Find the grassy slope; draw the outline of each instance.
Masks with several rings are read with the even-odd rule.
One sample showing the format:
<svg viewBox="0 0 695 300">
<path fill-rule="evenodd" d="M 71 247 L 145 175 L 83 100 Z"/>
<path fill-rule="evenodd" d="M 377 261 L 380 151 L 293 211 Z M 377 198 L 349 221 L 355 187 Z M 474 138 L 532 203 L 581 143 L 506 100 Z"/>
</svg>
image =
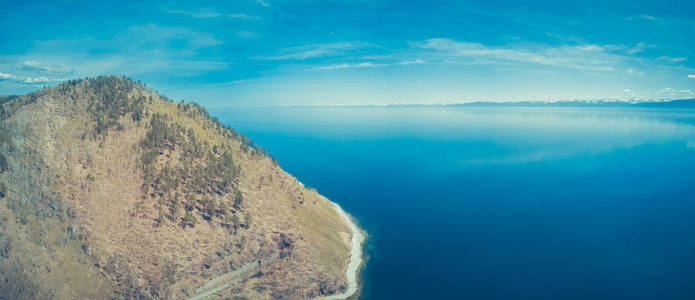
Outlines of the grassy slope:
<svg viewBox="0 0 695 300">
<path fill-rule="evenodd" d="M 349 250 L 349 231 L 325 198 L 305 188 L 268 158 L 245 146 L 239 138 L 232 138 L 207 116 L 183 111 L 181 106 L 123 78 L 110 78 L 126 91 L 129 99 L 145 99 L 145 118 L 134 122 L 131 112 L 118 116 L 119 129 L 92 135 L 96 120 L 89 112 L 90 101 L 99 101 L 89 79 L 71 86 L 48 89 L 4 105 L 3 127 L 13 138 L 0 149 L 12 164 L 0 179 L 10 187 L 0 211 L 7 220 L 2 222 L 3 241 L 10 241 L 12 248 L 0 267 L 6 268 L 16 261 L 24 267 L 11 274 L 31 274 L 28 284 L 39 284 L 42 290 L 55 294 L 60 298 L 109 297 L 114 290 L 123 295 L 163 298 L 182 298 L 212 277 L 222 274 L 232 268 L 278 251 L 278 236 L 283 233 L 293 241 L 291 255 L 282 259 L 263 275 L 222 294 L 254 297 L 278 297 L 301 298 L 336 292 L 345 281 L 344 272 Z M 187 197 L 199 224 L 183 229 L 177 218 L 156 222 L 167 196 L 143 194 L 144 178 L 141 141 L 147 134 L 149 120 L 155 112 L 165 115 L 168 122 L 184 127 L 194 135 L 202 153 L 213 153 L 213 147 L 229 150 L 241 171 L 232 190 L 216 194 L 194 193 L 181 186 L 174 189 Z M 204 197 L 212 197 L 231 208 L 236 190 L 244 196 L 244 205 L 227 213 L 243 219 L 250 214 L 253 219 L 249 227 L 232 230 L 223 227 L 224 218 L 212 218 L 207 222 L 197 206 Z M 185 154 L 178 145 L 162 151 L 153 164 L 157 172 L 167 164 L 177 166 Z M 43 187 L 47 190 L 33 196 L 34 186 L 22 187 L 28 183 Z M 193 164 L 206 164 L 203 159 Z M 181 181 L 190 180 L 187 176 L 182 176 Z M 36 211 L 48 211 L 37 216 Z"/>
</svg>

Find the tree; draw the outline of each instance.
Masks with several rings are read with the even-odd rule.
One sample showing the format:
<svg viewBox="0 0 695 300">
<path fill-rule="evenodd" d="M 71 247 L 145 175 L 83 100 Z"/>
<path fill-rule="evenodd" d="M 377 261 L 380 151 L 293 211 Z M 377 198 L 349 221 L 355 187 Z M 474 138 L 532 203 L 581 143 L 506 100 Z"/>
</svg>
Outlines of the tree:
<svg viewBox="0 0 695 300">
<path fill-rule="evenodd" d="M 197 220 L 193 214 L 189 211 L 187 209 L 186 213 L 183 218 L 181 224 L 184 229 L 189 226 L 193 228 L 197 224 Z"/>
<path fill-rule="evenodd" d="M 175 193 L 173 198 L 170 202 L 169 211 L 169 218 L 172 222 L 179 218 L 178 217 L 180 208 L 179 199 L 179 194 Z"/>
<path fill-rule="evenodd" d="M 8 168 L 8 163 L 5 157 L 5 156 L 0 153 L 0 173 L 4 173 Z"/>
<path fill-rule="evenodd" d="M 240 222 L 239 218 L 235 215 L 234 214 L 231 218 L 231 222 L 235 232 L 236 232 L 239 226 L 240 226 Z"/>
<path fill-rule="evenodd" d="M 251 226 L 252 222 L 252 217 L 250 213 L 248 212 L 246 212 L 245 217 L 247 229 Z"/>
<path fill-rule="evenodd" d="M 217 209 L 216 205 L 216 201 L 215 199 L 207 195 L 202 198 L 203 211 L 206 215 L 205 220 L 210 220 L 214 215 L 215 217 Z"/>
<path fill-rule="evenodd" d="M 218 217 L 226 216 L 226 213 L 227 215 L 229 209 L 228 208 L 224 200 L 221 199 L 219 203 L 218 209 L 217 213 Z"/>
<path fill-rule="evenodd" d="M 234 209 L 240 210 L 241 206 L 243 203 L 243 197 L 240 191 L 236 189 L 235 194 L 234 201 L 233 205 Z"/>
<path fill-rule="evenodd" d="M 157 226 L 159 226 L 164 222 L 165 218 L 164 208 L 163 207 L 161 202 L 158 206 L 159 208 L 158 215 L 156 219 L 155 219 Z"/>
</svg>

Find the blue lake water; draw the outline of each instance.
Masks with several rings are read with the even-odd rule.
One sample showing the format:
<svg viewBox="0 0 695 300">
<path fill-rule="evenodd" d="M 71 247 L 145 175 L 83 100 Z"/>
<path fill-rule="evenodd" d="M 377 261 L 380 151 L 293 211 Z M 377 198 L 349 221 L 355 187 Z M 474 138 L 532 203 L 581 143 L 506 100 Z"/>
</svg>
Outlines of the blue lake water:
<svg viewBox="0 0 695 300">
<path fill-rule="evenodd" d="M 367 247 L 369 260 L 363 272 L 364 290 L 361 299 L 695 299 L 695 110 L 603 108 L 536 108 L 484 107 L 445 108 L 439 107 L 369 108 L 252 108 L 211 110 L 213 114 L 254 140 L 277 158 L 283 168 L 340 205 L 359 220 L 370 235 Z"/>
</svg>

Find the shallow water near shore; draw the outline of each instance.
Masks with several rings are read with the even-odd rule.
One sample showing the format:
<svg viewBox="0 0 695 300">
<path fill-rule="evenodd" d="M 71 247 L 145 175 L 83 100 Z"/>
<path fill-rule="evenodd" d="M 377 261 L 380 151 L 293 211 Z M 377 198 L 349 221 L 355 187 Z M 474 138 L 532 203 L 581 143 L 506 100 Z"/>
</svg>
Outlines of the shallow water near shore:
<svg viewBox="0 0 695 300">
<path fill-rule="evenodd" d="M 369 260 L 362 272 L 363 288 L 361 299 L 422 299 L 426 298 L 479 299 L 695 299 L 695 195 L 695 110 L 678 110 L 622 108 L 427 107 L 328 107 L 320 108 L 261 108 L 211 109 L 211 113 L 266 148 L 288 172 L 342 206 L 369 234 L 366 249 Z"/>
</svg>

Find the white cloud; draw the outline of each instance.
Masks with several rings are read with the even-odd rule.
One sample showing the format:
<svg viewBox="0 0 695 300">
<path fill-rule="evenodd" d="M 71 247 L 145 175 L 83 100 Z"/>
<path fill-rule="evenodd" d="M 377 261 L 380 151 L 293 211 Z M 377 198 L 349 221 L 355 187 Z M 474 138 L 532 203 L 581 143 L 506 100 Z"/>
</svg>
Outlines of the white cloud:
<svg viewBox="0 0 695 300">
<path fill-rule="evenodd" d="M 14 75 L 0 72 L 0 80 L 4 80 L 13 79 L 17 77 Z"/>
<path fill-rule="evenodd" d="M 256 0 L 257 3 L 264 7 L 268 7 L 271 5 L 263 0 Z"/>
<path fill-rule="evenodd" d="M 650 15 L 634 15 L 636 16 L 631 16 L 626 18 L 626 20 L 631 21 L 643 20 L 650 21 L 660 21 L 661 19 L 657 17 Z"/>
<path fill-rule="evenodd" d="M 687 58 L 685 57 L 673 57 L 665 56 L 661 56 L 657 58 L 659 60 L 666 61 L 674 63 L 682 62 L 687 60 Z"/>
<path fill-rule="evenodd" d="M 330 65 L 317 67 L 312 69 L 313 70 L 334 70 L 338 69 L 355 68 L 379 67 L 383 66 L 387 66 L 387 64 L 377 64 L 368 62 L 364 62 L 362 63 L 347 63 Z"/>
<path fill-rule="evenodd" d="M 640 76 L 644 75 L 644 72 L 638 71 L 636 69 L 632 68 L 629 68 L 625 70 L 625 72 L 632 75 L 636 75 Z"/>
<path fill-rule="evenodd" d="M 414 44 L 420 48 L 430 50 L 437 54 L 447 57 L 456 57 L 463 58 L 469 63 L 498 64 L 512 63 L 535 64 L 569 68 L 574 69 L 596 71 L 612 71 L 628 58 L 611 52 L 620 49 L 620 47 L 609 45 L 595 45 L 591 44 L 575 46 L 562 46 L 558 47 L 544 46 L 489 46 L 478 43 L 462 42 L 445 38 L 435 38 Z"/>
<path fill-rule="evenodd" d="M 46 83 L 54 81 L 51 79 L 41 76 L 42 77 L 34 77 L 36 78 L 27 77 L 22 81 L 25 83 Z M 60 81 L 58 80 L 54 80 L 56 81 Z"/>
<path fill-rule="evenodd" d="M 632 91 L 629 89 L 623 89 L 623 92 L 627 93 L 631 93 Z"/>
<path fill-rule="evenodd" d="M 0 80 L 9 80 L 21 84 L 33 84 L 46 83 L 64 81 L 67 79 L 49 78 L 44 76 L 32 77 L 24 76 L 20 76 L 12 74 L 0 72 Z"/>
<path fill-rule="evenodd" d="M 303 60 L 320 57 L 335 56 L 341 55 L 348 51 L 369 46 L 369 44 L 362 42 L 340 42 L 336 43 L 315 44 L 295 47 L 283 49 L 279 55 L 264 57 L 256 57 L 257 59 L 274 60 Z"/>
<path fill-rule="evenodd" d="M 414 59 L 416 60 L 412 60 L 402 61 L 397 64 L 407 65 L 416 64 L 421 64 L 426 62 L 420 59 Z"/>
<path fill-rule="evenodd" d="M 224 14 L 213 10 L 207 9 L 203 9 L 195 11 L 191 11 L 175 9 L 167 9 L 166 12 L 173 14 L 183 15 L 189 17 L 202 19 L 219 18 L 225 17 L 224 18 L 244 20 L 256 20 L 260 18 L 252 16 L 242 13 L 236 13 Z"/>
<path fill-rule="evenodd" d="M 254 16 L 250 16 L 246 14 L 240 13 L 232 13 L 234 14 L 229 14 L 225 15 L 227 18 L 245 20 L 257 20 L 261 18 Z"/>
<path fill-rule="evenodd" d="M 6 70 L 0 80 L 8 80 L 17 88 L 63 81 L 65 77 L 76 78 L 109 74 L 123 74 L 136 77 L 145 74 L 157 73 L 177 77 L 185 77 L 196 76 L 207 71 L 224 69 L 229 66 L 229 62 L 199 58 L 198 50 L 222 44 L 221 40 L 210 34 L 193 30 L 185 27 L 167 27 L 154 24 L 146 24 L 130 27 L 114 34 L 110 39 L 99 39 L 88 36 L 71 39 L 40 41 L 36 42 L 31 52 L 23 56 L 0 56 L 0 71 Z M 11 67 L 22 72 L 7 72 Z M 17 64 L 1 63 L 4 61 L 17 61 Z"/>
<path fill-rule="evenodd" d="M 57 74 L 63 74 L 70 73 L 73 71 L 69 68 L 64 66 L 58 66 L 58 67 L 48 64 L 42 63 L 36 60 L 25 60 L 19 65 L 19 69 L 30 71 L 36 71 Z"/>
<path fill-rule="evenodd" d="M 658 20 L 658 18 L 654 16 L 648 15 L 639 15 L 641 16 L 637 16 L 643 19 L 650 20 Z"/>
<path fill-rule="evenodd" d="M 689 78 L 695 78 L 695 74 L 690 74 L 686 76 Z"/>
<path fill-rule="evenodd" d="M 181 10 L 177 10 L 167 9 L 166 12 L 170 12 L 168 13 L 183 15 L 195 18 L 217 18 L 222 16 L 222 14 L 214 11 L 208 10 L 191 11 Z"/>
<path fill-rule="evenodd" d="M 344 69 L 353 68 L 364 68 L 383 67 L 409 65 L 422 64 L 426 61 L 419 59 L 414 60 L 407 60 L 395 62 L 374 63 L 372 62 L 346 63 L 333 64 L 329 65 L 320 66 L 309 69 L 313 71 L 330 70 Z"/>
<path fill-rule="evenodd" d="M 633 55 L 637 53 L 643 52 L 646 47 L 646 44 L 642 42 L 639 42 L 634 46 L 630 48 L 626 51 L 629 55 Z"/>
</svg>

